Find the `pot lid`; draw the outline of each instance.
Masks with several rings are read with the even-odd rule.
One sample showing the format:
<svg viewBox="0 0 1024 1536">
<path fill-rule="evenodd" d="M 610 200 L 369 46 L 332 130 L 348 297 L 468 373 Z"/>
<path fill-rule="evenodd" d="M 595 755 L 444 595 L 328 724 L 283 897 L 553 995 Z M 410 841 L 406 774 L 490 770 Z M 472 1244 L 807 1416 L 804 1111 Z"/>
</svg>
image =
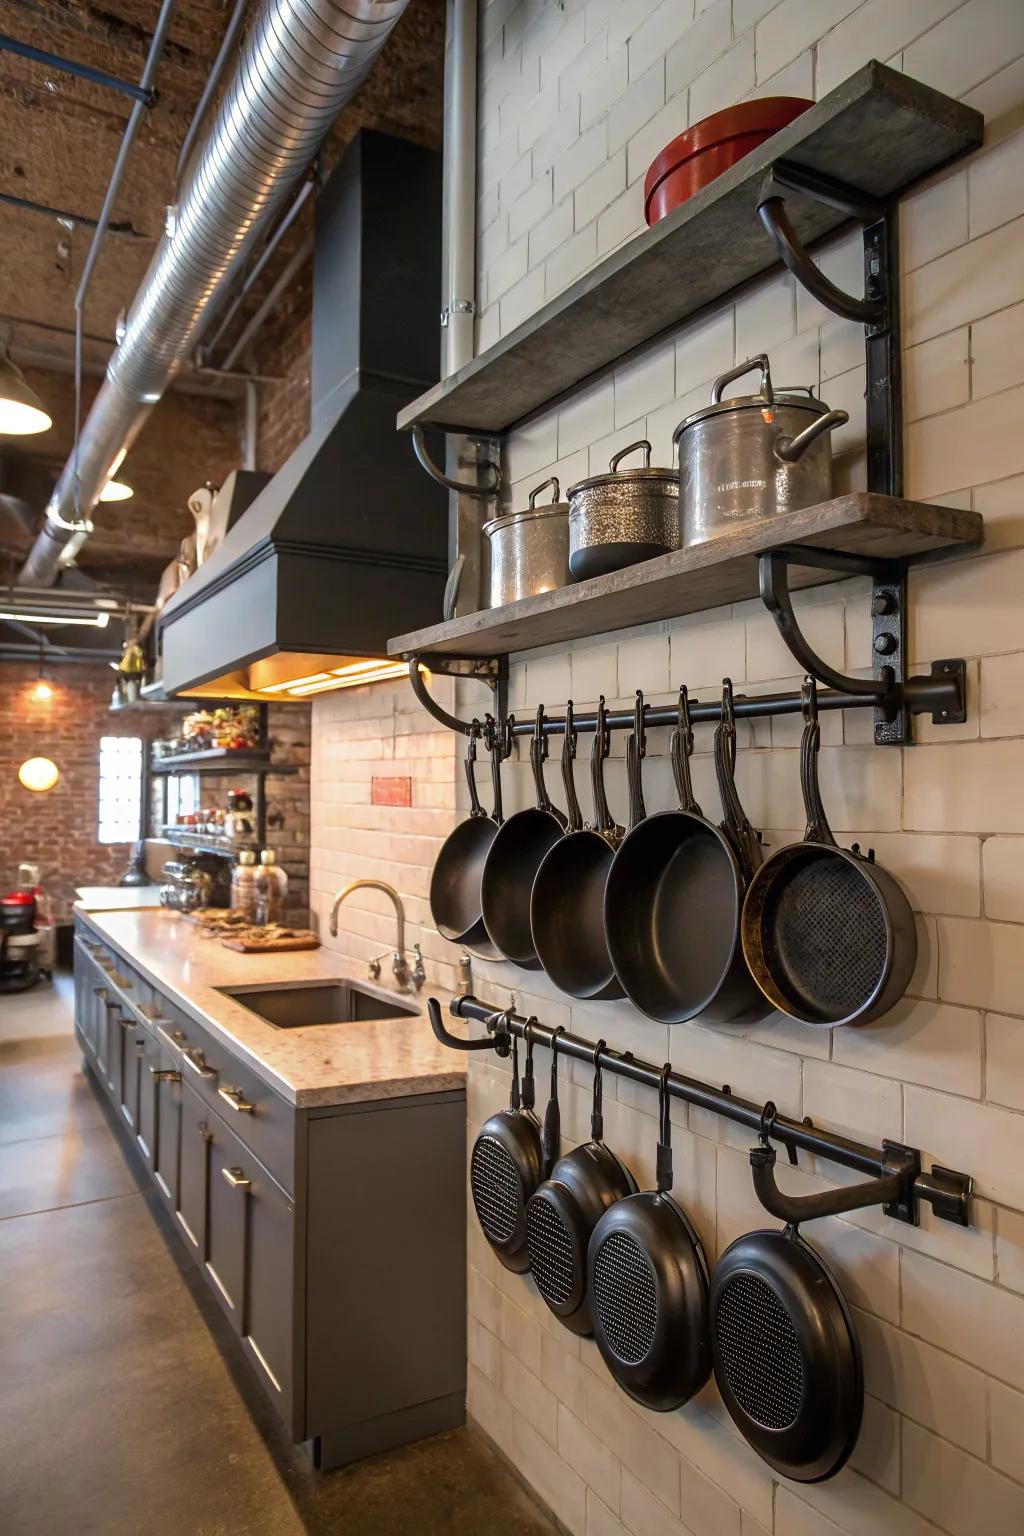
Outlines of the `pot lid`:
<svg viewBox="0 0 1024 1536">
<path fill-rule="evenodd" d="M 761 394 L 731 398 L 710 404 L 684 418 L 676 430 L 677 437 L 690 426 L 711 416 L 756 408 L 762 412 L 770 408 L 768 398 Z M 810 415 L 817 416 L 828 412 L 830 407 L 810 394 L 809 390 L 805 393 L 790 391 L 774 391 L 774 407 L 776 411 L 781 407 L 806 410 Z"/>
<path fill-rule="evenodd" d="M 650 463 L 651 445 L 648 440 L 639 440 L 613 455 L 608 472 L 586 478 L 569 487 L 567 494 L 570 504 L 577 493 L 599 487 L 612 486 L 645 481 L 660 484 L 664 489 L 673 488 L 678 494 L 678 469 L 674 467 L 652 467 Z M 626 455 L 639 449 L 645 454 L 643 467 L 620 471 L 618 465 Z"/>
</svg>

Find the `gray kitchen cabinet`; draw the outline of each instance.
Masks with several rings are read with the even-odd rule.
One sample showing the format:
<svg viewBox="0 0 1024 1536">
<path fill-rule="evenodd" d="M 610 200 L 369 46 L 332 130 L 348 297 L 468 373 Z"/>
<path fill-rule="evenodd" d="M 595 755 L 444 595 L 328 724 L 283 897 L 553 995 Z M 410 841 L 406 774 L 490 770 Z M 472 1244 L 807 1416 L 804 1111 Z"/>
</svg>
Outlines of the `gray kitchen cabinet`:
<svg viewBox="0 0 1024 1536">
<path fill-rule="evenodd" d="M 308 1442 L 316 1464 L 325 1470 L 463 1422 L 465 1385 L 465 1099 L 460 1090 L 302 1110 L 282 1097 L 177 995 L 165 995 L 78 917 L 75 953 L 76 1027 L 89 1063 L 174 1220 L 174 1228 L 228 1318 L 247 1359 L 294 1441 Z"/>
</svg>

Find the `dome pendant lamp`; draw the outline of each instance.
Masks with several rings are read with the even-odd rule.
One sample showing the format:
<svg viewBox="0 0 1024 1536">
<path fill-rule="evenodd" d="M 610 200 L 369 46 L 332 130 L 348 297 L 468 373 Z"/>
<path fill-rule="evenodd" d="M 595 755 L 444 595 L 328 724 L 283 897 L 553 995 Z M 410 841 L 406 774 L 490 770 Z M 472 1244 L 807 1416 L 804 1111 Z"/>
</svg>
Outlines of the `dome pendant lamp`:
<svg viewBox="0 0 1024 1536">
<path fill-rule="evenodd" d="M 47 431 L 52 425 L 52 420 L 39 398 L 11 359 L 4 347 L 0 352 L 0 436 L 28 435 Z"/>
</svg>

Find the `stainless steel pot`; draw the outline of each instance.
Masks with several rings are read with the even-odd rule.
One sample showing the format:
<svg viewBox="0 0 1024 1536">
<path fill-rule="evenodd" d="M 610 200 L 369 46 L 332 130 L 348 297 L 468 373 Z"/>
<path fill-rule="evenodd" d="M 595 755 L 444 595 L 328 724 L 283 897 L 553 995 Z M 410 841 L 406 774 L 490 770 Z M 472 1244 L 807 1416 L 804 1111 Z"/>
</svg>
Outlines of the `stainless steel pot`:
<svg viewBox="0 0 1024 1536">
<path fill-rule="evenodd" d="M 621 450 L 610 461 L 609 472 L 579 482 L 568 489 L 569 517 L 569 566 L 573 579 L 580 580 L 601 575 L 677 549 L 680 541 L 678 472 L 673 468 L 651 468 L 651 442 L 642 439 Z M 624 471 L 617 470 L 622 459 L 638 449 L 644 452 L 643 468 Z"/>
<path fill-rule="evenodd" d="M 761 353 L 715 379 L 710 405 L 682 420 L 673 437 L 679 451 L 679 481 L 684 548 L 689 548 L 748 524 L 774 518 L 828 500 L 833 494 L 830 432 L 850 419 L 845 411 L 830 409 L 809 392 L 773 391 L 768 356 Z M 761 369 L 760 393 L 722 401 L 724 385 L 754 369 Z"/>
<path fill-rule="evenodd" d="M 527 510 L 504 515 L 487 522 L 482 530 L 489 542 L 489 608 L 500 607 L 525 597 L 550 591 L 570 583 L 569 559 L 568 504 L 559 500 L 560 489 L 557 477 L 552 477 L 530 492 Z M 540 507 L 535 506 L 537 496 L 549 487 L 553 492 L 552 504 Z"/>
</svg>

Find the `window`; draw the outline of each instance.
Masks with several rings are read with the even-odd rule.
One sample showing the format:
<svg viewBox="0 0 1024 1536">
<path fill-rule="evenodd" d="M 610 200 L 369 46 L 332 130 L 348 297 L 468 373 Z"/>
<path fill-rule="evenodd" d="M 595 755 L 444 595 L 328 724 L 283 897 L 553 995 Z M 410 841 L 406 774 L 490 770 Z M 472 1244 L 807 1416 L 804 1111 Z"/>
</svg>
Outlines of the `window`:
<svg viewBox="0 0 1024 1536">
<path fill-rule="evenodd" d="M 99 842 L 104 843 L 136 842 L 141 832 L 143 742 L 138 737 L 104 736 L 100 740 L 99 806 Z"/>
</svg>

